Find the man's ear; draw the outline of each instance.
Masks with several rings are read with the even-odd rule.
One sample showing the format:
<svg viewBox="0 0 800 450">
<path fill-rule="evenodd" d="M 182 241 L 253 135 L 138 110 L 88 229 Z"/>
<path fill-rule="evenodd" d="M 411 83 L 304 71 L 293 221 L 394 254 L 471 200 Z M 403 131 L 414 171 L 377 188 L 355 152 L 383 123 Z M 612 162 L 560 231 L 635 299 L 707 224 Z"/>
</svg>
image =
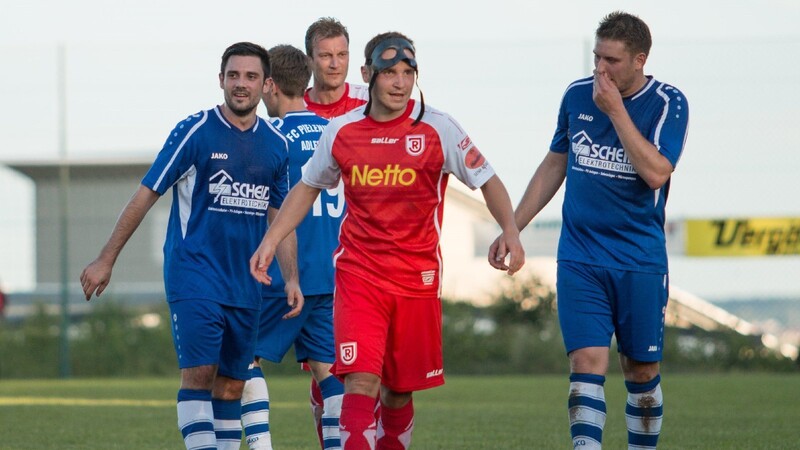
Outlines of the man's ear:
<svg viewBox="0 0 800 450">
<path fill-rule="evenodd" d="M 219 84 L 221 89 L 224 89 L 224 75 L 221 71 L 219 74 Z"/>
<path fill-rule="evenodd" d="M 361 69 L 362 79 L 365 83 L 369 83 L 370 81 L 371 76 L 370 69 L 366 66 L 361 66 Z"/>
<path fill-rule="evenodd" d="M 645 64 L 647 59 L 647 55 L 644 53 L 638 53 L 635 58 L 636 68 L 639 70 L 643 70 L 643 68 Z"/>
</svg>

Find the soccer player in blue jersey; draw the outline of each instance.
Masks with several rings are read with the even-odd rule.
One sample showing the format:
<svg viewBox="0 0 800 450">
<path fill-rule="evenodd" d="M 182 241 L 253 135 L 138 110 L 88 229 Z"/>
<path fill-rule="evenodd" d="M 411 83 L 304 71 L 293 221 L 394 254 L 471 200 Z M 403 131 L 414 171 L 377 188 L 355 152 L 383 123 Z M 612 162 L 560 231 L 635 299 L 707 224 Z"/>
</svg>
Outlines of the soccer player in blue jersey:
<svg viewBox="0 0 800 450">
<path fill-rule="evenodd" d="M 138 189 L 122 212 L 109 239 L 97 258 L 83 270 L 80 279 L 87 301 L 95 293 L 98 297 L 109 283 L 113 266 L 122 249 L 154 203 L 171 188 L 173 201 L 164 248 L 164 274 L 167 299 L 171 314 L 173 337 L 181 374 L 181 384 L 177 399 L 178 424 L 187 449 L 239 449 L 241 442 L 241 396 L 255 349 L 256 328 L 261 300 L 261 287 L 249 275 L 249 257 L 257 247 L 267 227 L 267 219 L 275 216 L 289 188 L 287 139 L 270 124 L 255 114 L 270 72 L 268 52 L 256 44 L 241 42 L 227 48 L 222 57 L 219 83 L 224 93 L 224 104 L 188 117 L 174 128 Z M 279 261 L 285 274 L 289 305 L 286 317 L 297 316 L 304 305 L 294 260 L 296 256 L 292 238 L 281 244 Z"/>
<path fill-rule="evenodd" d="M 310 367 L 314 378 L 321 388 L 324 410 L 322 421 L 323 444 L 325 449 L 339 449 L 339 417 L 343 392 L 343 384 L 329 372 L 335 357 L 332 319 L 334 282 L 332 257 L 338 242 L 338 234 L 344 210 L 343 188 L 339 187 L 322 193 L 297 230 L 298 267 L 305 304 L 300 316 L 286 319 L 286 314 L 291 310 L 285 301 L 284 283 L 279 268 L 273 263 L 267 272 L 271 279 L 271 284 L 263 287 L 263 299 L 252 378 L 246 383 L 242 403 L 246 438 L 250 449 L 272 449 L 269 428 L 269 398 L 267 386 L 258 359 L 279 363 L 293 344 L 298 362 L 306 362 Z M 307 110 L 302 97 L 311 77 L 309 58 L 300 50 L 290 45 L 280 45 L 269 49 L 271 73 L 263 99 L 269 115 L 275 118 L 273 123 L 286 138 L 289 145 L 289 179 L 291 187 L 300 181 L 305 165 L 313 154 L 318 140 L 328 121 Z"/>
<path fill-rule="evenodd" d="M 668 272 L 664 228 L 666 203 L 671 177 L 684 147 L 688 124 L 688 101 L 680 90 L 643 73 L 651 45 L 650 30 L 640 18 L 623 12 L 607 14 L 596 30 L 594 75 L 571 83 L 562 98 L 556 130 L 548 154 L 535 172 L 515 213 L 518 227 L 523 229 L 549 201 L 566 179 L 562 229 L 559 243 L 557 291 L 559 317 L 570 362 L 569 419 L 574 449 L 595 449 L 601 446 L 606 409 L 603 385 L 609 362 L 609 347 L 612 333 L 616 335 L 620 361 L 628 393 L 626 411 L 629 449 L 655 449 L 661 428 L 663 406 L 659 362 L 662 358 L 665 310 L 668 296 Z"/>
</svg>

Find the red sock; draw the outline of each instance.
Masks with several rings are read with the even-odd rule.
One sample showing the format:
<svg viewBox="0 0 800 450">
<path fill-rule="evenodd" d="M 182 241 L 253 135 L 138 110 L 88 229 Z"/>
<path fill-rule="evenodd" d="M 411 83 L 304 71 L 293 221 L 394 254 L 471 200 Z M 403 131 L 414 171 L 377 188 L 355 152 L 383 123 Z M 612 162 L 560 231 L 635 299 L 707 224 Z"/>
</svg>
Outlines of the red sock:
<svg viewBox="0 0 800 450">
<path fill-rule="evenodd" d="M 405 450 L 409 448 L 411 441 L 411 437 L 414 425 L 413 420 L 414 413 L 413 402 L 411 399 L 406 405 L 400 408 L 396 409 L 389 408 L 384 405 L 381 406 L 379 431 L 376 449 L 383 450 Z"/>
<path fill-rule="evenodd" d="M 323 400 L 321 391 L 319 386 L 315 379 L 311 376 L 310 395 L 309 401 L 316 427 L 320 445 L 321 448 L 324 449 L 324 442 L 322 432 L 322 427 L 321 418 L 323 407 Z"/>
<path fill-rule="evenodd" d="M 375 444 L 377 426 L 374 413 L 375 398 L 366 395 L 358 394 L 350 394 L 346 393 L 343 397 L 340 421 L 341 442 L 343 450 L 374 450 Z"/>
</svg>

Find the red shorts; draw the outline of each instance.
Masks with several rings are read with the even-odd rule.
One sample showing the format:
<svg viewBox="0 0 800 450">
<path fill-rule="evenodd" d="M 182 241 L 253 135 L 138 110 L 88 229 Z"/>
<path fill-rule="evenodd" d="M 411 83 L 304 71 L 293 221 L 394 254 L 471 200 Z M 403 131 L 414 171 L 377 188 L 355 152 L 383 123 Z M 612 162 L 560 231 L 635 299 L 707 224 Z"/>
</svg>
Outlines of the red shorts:
<svg viewBox="0 0 800 450">
<path fill-rule="evenodd" d="M 405 297 L 388 293 L 375 282 L 337 270 L 334 306 L 334 333 L 336 349 L 336 360 L 331 371 L 340 378 L 349 373 L 364 372 L 379 375 L 383 385 L 396 392 L 409 392 L 431 388 L 444 384 L 442 348 L 442 317 L 441 302 L 438 297 L 423 298 Z"/>
</svg>

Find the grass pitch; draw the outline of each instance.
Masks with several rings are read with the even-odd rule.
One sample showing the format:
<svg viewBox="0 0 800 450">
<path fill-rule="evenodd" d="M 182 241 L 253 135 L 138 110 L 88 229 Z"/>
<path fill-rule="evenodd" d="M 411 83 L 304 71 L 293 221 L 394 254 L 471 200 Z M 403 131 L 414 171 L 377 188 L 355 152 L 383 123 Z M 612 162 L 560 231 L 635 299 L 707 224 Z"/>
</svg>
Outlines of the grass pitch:
<svg viewBox="0 0 800 450">
<path fill-rule="evenodd" d="M 179 383 L 177 373 L 174 378 L 154 379 L 0 380 L 0 450 L 182 449 L 183 445 L 177 426 L 175 399 Z M 566 408 L 568 385 L 567 376 L 542 376 L 474 377 L 449 376 L 445 386 L 415 394 L 415 427 L 412 450 L 455 449 L 571 449 Z M 797 425 L 800 420 L 800 377 L 796 374 L 665 374 L 662 383 L 665 399 L 665 417 L 659 449 L 798 449 Z M 269 378 L 271 401 L 271 426 L 275 448 L 279 450 L 318 449 L 307 402 L 308 378 L 299 376 Z M 606 384 L 608 416 L 604 434 L 604 447 L 611 449 L 627 448 L 624 415 L 625 389 L 620 375 L 610 375 Z"/>
</svg>

